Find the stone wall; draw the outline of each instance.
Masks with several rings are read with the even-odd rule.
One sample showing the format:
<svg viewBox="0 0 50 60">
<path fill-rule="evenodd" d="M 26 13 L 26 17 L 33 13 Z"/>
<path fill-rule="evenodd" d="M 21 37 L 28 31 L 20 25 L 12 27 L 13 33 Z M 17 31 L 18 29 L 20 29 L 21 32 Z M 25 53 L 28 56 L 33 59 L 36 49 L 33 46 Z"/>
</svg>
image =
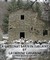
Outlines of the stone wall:
<svg viewBox="0 0 50 60">
<path fill-rule="evenodd" d="M 9 20 L 9 33 L 8 31 L 9 36 L 9 40 L 15 40 L 20 38 L 20 32 L 25 32 L 25 38 L 28 39 L 39 40 L 39 39 L 43 40 L 44 39 L 49 40 L 50 38 L 50 29 L 47 25 L 46 27 L 46 23 L 43 21 L 38 19 L 37 16 L 38 14 L 37 13 L 32 11 L 31 9 L 27 10 L 19 9 L 21 10 L 17 10 L 17 11 L 12 13 L 11 15 L 10 13 Z M 43 30 L 48 30 L 48 35 L 43 36 Z M 24 20 L 21 20 L 21 15 L 24 15 Z"/>
</svg>

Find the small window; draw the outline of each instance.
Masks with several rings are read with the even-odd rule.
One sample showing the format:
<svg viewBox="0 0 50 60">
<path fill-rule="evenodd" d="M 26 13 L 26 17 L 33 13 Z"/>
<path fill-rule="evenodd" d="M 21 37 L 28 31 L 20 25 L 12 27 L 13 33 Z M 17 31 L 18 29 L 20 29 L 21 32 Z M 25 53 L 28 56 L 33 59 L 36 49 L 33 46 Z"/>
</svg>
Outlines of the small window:
<svg viewBox="0 0 50 60">
<path fill-rule="evenodd" d="M 48 30 L 43 30 L 43 36 L 48 35 Z"/>
<path fill-rule="evenodd" d="M 7 2 L 7 0 L 4 1 Z"/>
<path fill-rule="evenodd" d="M 21 20 L 24 20 L 24 15 L 21 15 Z"/>
</svg>

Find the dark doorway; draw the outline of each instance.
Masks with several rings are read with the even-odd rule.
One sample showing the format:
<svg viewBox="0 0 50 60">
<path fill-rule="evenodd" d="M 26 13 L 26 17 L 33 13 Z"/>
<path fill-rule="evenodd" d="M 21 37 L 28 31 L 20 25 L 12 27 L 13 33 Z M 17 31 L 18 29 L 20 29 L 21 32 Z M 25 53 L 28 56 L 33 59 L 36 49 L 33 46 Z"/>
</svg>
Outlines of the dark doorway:
<svg viewBox="0 0 50 60">
<path fill-rule="evenodd" d="M 25 38 L 25 32 L 20 32 L 20 38 Z"/>
<path fill-rule="evenodd" d="M 48 35 L 48 30 L 43 30 L 43 36 Z"/>
</svg>

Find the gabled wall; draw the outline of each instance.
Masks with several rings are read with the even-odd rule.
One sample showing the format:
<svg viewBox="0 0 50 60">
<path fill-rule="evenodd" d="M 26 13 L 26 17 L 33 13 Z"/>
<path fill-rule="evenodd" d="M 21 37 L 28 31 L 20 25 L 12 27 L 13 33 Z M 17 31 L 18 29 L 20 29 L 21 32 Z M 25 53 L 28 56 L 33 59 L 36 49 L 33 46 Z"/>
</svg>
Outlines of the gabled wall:
<svg viewBox="0 0 50 60">
<path fill-rule="evenodd" d="M 50 27 L 43 21 L 38 19 L 37 17 L 37 13 L 32 11 L 33 10 L 27 10 L 19 9 L 21 10 L 17 10 L 17 11 L 12 13 L 11 15 L 10 13 L 9 20 L 9 33 L 8 31 L 9 37 L 9 41 L 13 40 L 20 39 L 20 32 L 25 32 L 25 37 L 26 39 L 39 40 L 45 40 L 43 39 L 49 40 L 50 38 Z M 48 32 L 48 34 L 44 36 L 43 35 L 43 30 L 47 30 Z M 21 20 L 21 15 L 24 15 L 24 20 Z"/>
</svg>

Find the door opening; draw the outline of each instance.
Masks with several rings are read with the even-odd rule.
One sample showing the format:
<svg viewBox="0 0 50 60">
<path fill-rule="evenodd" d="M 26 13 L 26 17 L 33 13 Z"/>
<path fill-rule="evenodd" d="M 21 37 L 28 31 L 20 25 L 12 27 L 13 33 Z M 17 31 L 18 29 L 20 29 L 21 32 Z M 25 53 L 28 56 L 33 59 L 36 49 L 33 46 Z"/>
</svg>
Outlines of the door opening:
<svg viewBox="0 0 50 60">
<path fill-rule="evenodd" d="M 25 32 L 20 32 L 20 38 L 25 38 Z"/>
</svg>

